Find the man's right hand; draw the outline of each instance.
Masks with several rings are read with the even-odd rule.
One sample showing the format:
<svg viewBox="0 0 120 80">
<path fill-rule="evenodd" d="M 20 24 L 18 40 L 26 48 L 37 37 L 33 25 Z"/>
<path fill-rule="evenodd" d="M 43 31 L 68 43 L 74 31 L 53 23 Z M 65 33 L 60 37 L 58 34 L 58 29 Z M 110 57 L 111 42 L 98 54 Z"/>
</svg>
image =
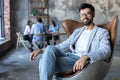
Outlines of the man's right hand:
<svg viewBox="0 0 120 80">
<path fill-rule="evenodd" d="M 30 60 L 32 63 L 37 56 L 38 55 L 44 51 L 42 49 L 38 49 L 40 50 L 37 50 L 32 53 L 31 54 L 30 56 Z"/>
</svg>

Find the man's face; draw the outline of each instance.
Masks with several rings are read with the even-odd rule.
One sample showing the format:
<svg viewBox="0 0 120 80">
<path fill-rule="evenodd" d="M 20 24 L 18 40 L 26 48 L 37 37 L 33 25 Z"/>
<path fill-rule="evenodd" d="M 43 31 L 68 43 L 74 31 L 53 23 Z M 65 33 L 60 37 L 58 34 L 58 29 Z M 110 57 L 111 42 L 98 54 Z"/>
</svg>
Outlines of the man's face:
<svg viewBox="0 0 120 80">
<path fill-rule="evenodd" d="M 92 22 L 93 24 L 94 12 L 91 11 L 91 9 L 87 8 L 83 9 L 80 11 L 80 18 L 83 24 L 87 26 L 91 24 Z"/>
</svg>

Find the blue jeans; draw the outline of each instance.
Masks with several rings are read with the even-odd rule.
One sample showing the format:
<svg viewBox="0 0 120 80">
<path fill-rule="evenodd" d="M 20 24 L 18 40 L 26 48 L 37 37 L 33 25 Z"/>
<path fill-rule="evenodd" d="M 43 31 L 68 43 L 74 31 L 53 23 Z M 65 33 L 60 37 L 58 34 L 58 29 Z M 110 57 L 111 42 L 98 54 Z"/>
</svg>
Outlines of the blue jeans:
<svg viewBox="0 0 120 80">
<path fill-rule="evenodd" d="M 42 60 L 40 62 L 39 66 L 40 80 L 52 80 L 53 74 L 55 72 L 59 73 L 68 71 L 72 71 L 74 63 L 81 57 L 79 57 L 77 56 L 72 53 L 70 54 L 63 53 L 58 49 L 55 47 L 50 45 L 50 46 L 47 47 L 42 56 Z"/>
</svg>

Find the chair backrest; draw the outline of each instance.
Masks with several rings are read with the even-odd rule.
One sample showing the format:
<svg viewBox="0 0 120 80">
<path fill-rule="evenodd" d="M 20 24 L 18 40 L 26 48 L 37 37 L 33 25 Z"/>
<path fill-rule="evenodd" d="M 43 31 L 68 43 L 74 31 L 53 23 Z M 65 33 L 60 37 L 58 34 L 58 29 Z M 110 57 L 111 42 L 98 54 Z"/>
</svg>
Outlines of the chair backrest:
<svg viewBox="0 0 120 80">
<path fill-rule="evenodd" d="M 16 32 L 17 37 L 21 40 L 24 40 L 22 34 L 20 32 Z"/>
<path fill-rule="evenodd" d="M 111 48 L 112 52 L 110 58 L 106 60 L 108 61 L 105 62 L 110 62 L 114 48 L 115 39 L 116 39 L 117 28 L 118 16 L 115 16 L 112 20 L 105 24 L 99 25 L 97 25 L 97 26 L 108 29 L 110 36 L 110 40 Z M 63 24 L 63 28 L 68 36 L 70 36 L 75 29 L 83 26 L 83 24 L 77 21 L 66 19 L 68 20 L 64 20 Z"/>
</svg>

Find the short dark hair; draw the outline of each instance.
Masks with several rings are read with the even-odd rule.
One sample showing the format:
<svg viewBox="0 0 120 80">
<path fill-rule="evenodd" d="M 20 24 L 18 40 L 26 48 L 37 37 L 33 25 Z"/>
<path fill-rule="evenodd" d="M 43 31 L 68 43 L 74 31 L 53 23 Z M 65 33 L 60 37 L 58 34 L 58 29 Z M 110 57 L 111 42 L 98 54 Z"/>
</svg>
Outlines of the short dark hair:
<svg viewBox="0 0 120 80">
<path fill-rule="evenodd" d="M 29 20 L 27 21 L 27 25 L 31 25 L 29 24 L 33 21 Z"/>
<path fill-rule="evenodd" d="M 81 4 L 79 8 L 79 12 L 83 9 L 87 8 L 91 9 L 92 12 L 95 12 L 95 10 L 94 6 L 88 3 L 85 3 Z"/>
<path fill-rule="evenodd" d="M 37 21 L 41 23 L 43 22 L 41 18 L 37 18 Z"/>
<path fill-rule="evenodd" d="M 56 24 L 54 20 L 52 20 L 52 23 L 55 28 L 56 26 Z"/>
</svg>

